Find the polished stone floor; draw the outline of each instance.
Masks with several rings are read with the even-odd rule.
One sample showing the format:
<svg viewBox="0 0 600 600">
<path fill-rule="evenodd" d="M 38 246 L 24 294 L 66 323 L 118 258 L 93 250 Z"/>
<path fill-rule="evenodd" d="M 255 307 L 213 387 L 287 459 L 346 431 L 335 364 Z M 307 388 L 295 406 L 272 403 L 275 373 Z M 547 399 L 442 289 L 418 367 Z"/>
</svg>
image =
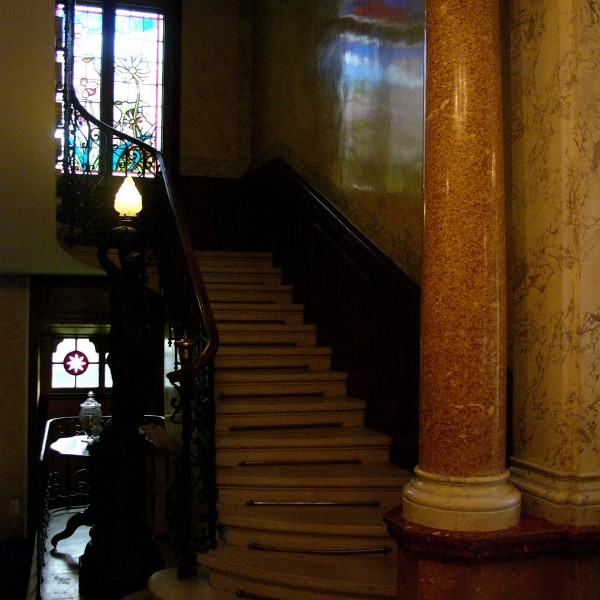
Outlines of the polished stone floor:
<svg viewBox="0 0 600 600">
<path fill-rule="evenodd" d="M 58 543 L 57 548 L 53 550 L 50 544 L 50 539 L 58 532 L 63 530 L 67 520 L 75 511 L 61 511 L 54 513 L 51 517 L 48 529 L 47 548 L 45 556 L 45 564 L 42 571 L 43 579 L 40 590 L 42 600 L 92 600 L 79 594 L 79 582 L 78 578 L 79 558 L 83 553 L 86 545 L 89 540 L 89 527 L 82 526 L 69 538 L 62 540 Z M 35 600 L 36 566 L 34 562 L 27 600 Z M 126 600 L 145 600 L 151 598 L 148 592 L 142 591 L 128 596 Z M 165 544 L 161 544 L 161 549 L 163 556 L 168 565 L 172 566 L 173 558 Z"/>
</svg>

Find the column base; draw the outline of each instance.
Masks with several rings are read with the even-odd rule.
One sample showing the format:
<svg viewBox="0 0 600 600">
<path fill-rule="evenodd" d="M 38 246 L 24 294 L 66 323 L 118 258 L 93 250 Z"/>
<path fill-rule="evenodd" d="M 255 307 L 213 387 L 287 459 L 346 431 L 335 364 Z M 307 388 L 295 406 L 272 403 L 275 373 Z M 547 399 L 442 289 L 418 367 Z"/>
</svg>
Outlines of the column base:
<svg viewBox="0 0 600 600">
<path fill-rule="evenodd" d="M 520 521 L 520 492 L 507 481 L 509 474 L 508 469 L 498 476 L 478 477 L 448 477 L 425 472 L 417 466 L 415 470 L 416 476 L 403 488 L 403 515 L 405 519 L 424 526 L 454 531 L 493 531 L 513 527 Z"/>
<path fill-rule="evenodd" d="M 554 523 L 564 523 L 578 527 L 593 526 L 600 524 L 600 473 L 564 473 L 523 460 L 512 457 L 511 462 L 511 480 L 516 487 L 521 490 L 524 510 Z"/>
<path fill-rule="evenodd" d="M 529 515 L 523 515 L 518 525 L 506 530 L 490 532 L 462 532 L 442 531 L 414 524 L 403 517 L 403 510 L 400 506 L 385 516 L 389 533 L 397 542 L 398 600 L 416 600 L 420 598 L 431 600 L 553 600 L 597 600 L 600 587 L 600 528 L 575 528 L 554 524 Z"/>
</svg>

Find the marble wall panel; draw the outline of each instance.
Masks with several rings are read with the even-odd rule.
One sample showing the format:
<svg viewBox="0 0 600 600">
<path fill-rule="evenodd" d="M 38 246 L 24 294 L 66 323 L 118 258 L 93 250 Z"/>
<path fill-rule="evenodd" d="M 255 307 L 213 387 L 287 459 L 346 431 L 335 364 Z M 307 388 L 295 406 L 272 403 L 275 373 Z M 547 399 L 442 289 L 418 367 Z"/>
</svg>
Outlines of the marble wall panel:
<svg viewBox="0 0 600 600">
<path fill-rule="evenodd" d="M 598 166 L 600 159 L 600 10 L 596 3 L 583 0 L 517 0 L 511 3 L 512 196 L 509 205 L 509 238 L 510 352 L 515 384 L 514 456 L 549 476 L 600 478 L 600 214 L 600 180 Z"/>
<path fill-rule="evenodd" d="M 0 538 L 17 537 L 25 537 L 25 519 L 27 508 L 27 406 L 29 290 L 28 277 L 1 275 L 0 280 L 0 353 L 0 409 L 2 416 L 0 420 L 0 441 L 2 448 L 0 456 Z M 9 509 L 11 500 L 19 501 L 19 514 L 11 515 Z"/>
<path fill-rule="evenodd" d="M 354 0 L 318 1 L 262 0 L 254 4 L 254 115 L 253 162 L 258 165 L 275 156 L 282 156 L 311 183 L 326 194 L 358 228 L 387 254 L 417 282 L 420 278 L 420 252 L 422 221 L 423 69 L 423 33 L 424 3 L 419 0 L 390 0 L 376 3 Z"/>
<path fill-rule="evenodd" d="M 250 157 L 251 101 L 251 9 L 249 0 L 205 1 L 183 0 L 182 18 L 181 128 L 180 133 L 181 171 L 182 175 L 240 177 L 248 169 Z"/>
</svg>

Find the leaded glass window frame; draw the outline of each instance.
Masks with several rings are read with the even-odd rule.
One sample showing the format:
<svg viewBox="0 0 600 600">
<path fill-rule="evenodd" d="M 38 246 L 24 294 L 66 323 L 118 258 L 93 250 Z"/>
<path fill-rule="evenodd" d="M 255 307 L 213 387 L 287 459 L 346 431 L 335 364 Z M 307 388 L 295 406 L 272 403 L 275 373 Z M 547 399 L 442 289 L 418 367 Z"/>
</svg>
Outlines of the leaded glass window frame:
<svg viewBox="0 0 600 600">
<path fill-rule="evenodd" d="M 95 15 L 93 50 L 82 50 L 76 54 L 73 79 L 78 99 L 92 115 L 122 131 L 160 150 L 172 165 L 177 158 L 178 136 L 174 109 L 178 95 L 178 80 L 180 33 L 180 0 L 139 0 L 135 2 L 96 2 L 92 1 L 77 2 L 76 15 Z M 117 176 L 137 173 L 147 177 L 156 173 L 157 166 L 135 161 L 136 150 L 120 141 L 103 139 L 98 130 L 87 121 L 81 120 L 80 125 L 73 134 L 72 145 L 75 149 L 76 171 L 81 173 Z M 131 51 L 131 35 L 123 35 L 125 23 L 145 34 L 148 24 L 155 24 L 157 31 L 155 38 L 146 48 L 155 48 L 153 60 Z M 75 41 L 93 26 L 76 17 Z M 60 66 L 63 54 L 60 43 L 55 57 Z M 143 89 L 151 89 L 152 103 L 148 102 L 149 94 L 142 95 Z M 148 75 L 154 75 L 155 85 L 147 85 Z M 57 90 L 57 102 L 62 102 L 62 89 Z M 63 3 L 57 2 L 57 17 Z M 117 98 L 117 94 L 124 94 L 128 85 L 127 95 Z"/>
</svg>

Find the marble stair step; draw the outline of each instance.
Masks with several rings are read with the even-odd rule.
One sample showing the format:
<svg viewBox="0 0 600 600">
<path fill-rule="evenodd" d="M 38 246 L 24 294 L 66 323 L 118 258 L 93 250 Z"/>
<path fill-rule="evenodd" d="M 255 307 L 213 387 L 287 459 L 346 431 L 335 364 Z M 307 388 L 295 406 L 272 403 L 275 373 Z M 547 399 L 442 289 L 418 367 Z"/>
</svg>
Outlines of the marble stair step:
<svg viewBox="0 0 600 600">
<path fill-rule="evenodd" d="M 267 427 L 337 423 L 349 427 L 363 425 L 366 402 L 358 399 L 346 397 L 335 398 L 323 397 L 316 402 L 314 398 L 298 397 L 284 397 L 248 398 L 242 398 L 221 399 L 216 405 L 217 416 L 216 425 L 218 431 L 227 431 L 231 428 Z"/>
<path fill-rule="evenodd" d="M 222 260 L 218 259 L 207 260 L 201 257 L 198 260 L 203 273 L 236 275 L 259 274 L 269 275 L 276 274 L 282 275 L 282 269 L 278 267 L 273 266 L 271 256 L 268 260 L 260 258 L 256 261 L 246 259 L 242 262 L 237 262 L 231 259 Z"/>
<path fill-rule="evenodd" d="M 279 395 L 283 396 L 306 395 L 337 396 L 346 394 L 346 380 L 332 374 L 333 370 L 315 373 L 292 373 L 284 377 L 275 376 L 266 372 L 260 374 L 259 380 L 223 380 L 220 373 L 216 375 L 215 395 L 217 399 L 246 396 L 253 396 L 257 397 Z"/>
<path fill-rule="evenodd" d="M 217 449 L 265 449 L 302 448 L 316 446 L 320 448 L 337 447 L 344 447 L 353 448 L 359 446 L 373 447 L 378 446 L 389 449 L 391 438 L 387 435 L 365 426 L 351 427 L 337 427 L 312 427 L 293 429 L 286 429 L 235 431 L 220 432 L 217 436 L 216 441 Z"/>
<path fill-rule="evenodd" d="M 296 549 L 343 550 L 356 550 L 368 548 L 388 548 L 390 552 L 394 551 L 395 545 L 387 533 L 381 509 L 372 507 L 270 507 L 220 504 L 218 508 L 220 524 L 225 526 L 226 541 L 230 545 L 247 545 L 253 543 Z"/>
<path fill-rule="evenodd" d="M 308 413 L 315 411 L 346 411 L 365 410 L 367 401 L 343 395 L 338 397 L 328 397 L 316 400 L 302 396 L 292 397 L 267 396 L 259 399 L 252 397 L 239 397 L 218 402 L 216 406 L 217 415 L 234 414 L 246 414 L 250 412 L 269 414 L 282 412 L 287 413 L 295 412 Z"/>
<path fill-rule="evenodd" d="M 293 287 L 289 285 L 263 285 L 259 286 L 248 284 L 212 284 L 208 283 L 206 286 L 207 293 L 211 302 L 249 303 L 274 304 L 278 304 L 288 302 L 292 302 L 293 296 Z"/>
<path fill-rule="evenodd" d="M 300 324 L 304 322 L 304 305 L 297 303 L 286 303 L 265 305 L 261 304 L 226 303 L 214 302 L 211 305 L 215 319 L 219 324 L 228 323 L 245 322 L 270 323 Z"/>
<path fill-rule="evenodd" d="M 212 588 L 224 590 L 242 597 L 251 598 L 253 594 L 275 600 L 340 600 L 344 599 L 389 600 L 396 598 L 396 584 L 395 561 L 391 556 L 369 556 L 351 555 L 347 556 L 301 555 L 254 550 L 222 544 L 216 551 L 197 555 L 197 561 L 210 569 L 209 581 Z"/>
<path fill-rule="evenodd" d="M 343 462 L 382 463 L 389 460 L 390 437 L 386 435 L 363 426 L 355 427 L 341 427 L 323 427 L 288 429 L 279 429 L 218 432 L 216 440 L 218 466 L 234 466 L 240 464 L 248 465 L 247 469 L 255 468 L 256 463 L 308 462 L 317 464 L 324 462 Z"/>
<path fill-rule="evenodd" d="M 329 382 L 340 382 L 344 384 L 347 382 L 347 374 L 343 372 L 329 369 L 321 370 L 310 370 L 287 368 L 275 368 L 271 369 L 267 368 L 260 369 L 225 369 L 217 370 L 215 374 L 215 381 L 217 385 L 228 383 L 250 383 L 273 382 L 318 382 L 322 381 Z"/>
<path fill-rule="evenodd" d="M 228 271 L 202 268 L 202 273 L 203 279 L 205 284 L 224 284 L 239 285 L 243 284 L 252 285 L 277 285 L 281 283 L 282 275 L 280 269 L 249 269 Z"/>
<path fill-rule="evenodd" d="M 277 346 L 311 346 L 316 344 L 316 338 L 317 334 L 315 326 L 302 324 L 294 325 L 242 323 L 219 323 L 219 334 L 221 346 L 225 348 L 232 345 L 237 346 L 252 346 L 256 345 Z"/>
<path fill-rule="evenodd" d="M 412 474 L 390 463 L 381 463 L 376 468 L 371 464 L 297 465 L 217 468 L 217 483 L 219 490 L 219 501 L 224 504 L 238 504 L 259 505 L 270 504 L 296 506 L 315 503 L 324 504 L 334 504 L 345 507 L 354 504 L 377 506 L 385 512 L 394 508 L 401 502 L 402 488 L 411 478 Z"/>
<path fill-rule="evenodd" d="M 220 333 L 243 333 L 248 332 L 253 333 L 258 332 L 269 333 L 278 332 L 301 333 L 316 333 L 317 329 L 316 325 L 312 324 L 293 324 L 291 325 L 279 323 L 259 323 L 251 322 L 233 323 L 225 322 L 220 324 Z"/>
<path fill-rule="evenodd" d="M 153 574 L 149 579 L 146 592 L 148 595 L 139 598 L 148 598 L 148 600 L 239 600 L 239 596 L 234 593 L 211 588 L 208 581 L 209 577 L 207 570 L 201 567 L 197 568 L 198 577 L 195 579 L 180 580 L 177 575 L 177 568 L 170 568 L 159 571 Z M 127 597 L 121 600 L 138 600 L 134 595 L 131 598 Z"/>
<path fill-rule="evenodd" d="M 271 253 L 251 252 L 238 252 L 232 251 L 228 252 L 216 251 L 196 251 L 195 254 L 202 268 L 238 268 L 243 267 L 250 268 L 271 268 L 273 265 L 273 256 Z"/>
<path fill-rule="evenodd" d="M 303 346 L 246 346 L 230 346 L 221 348 L 215 360 L 215 366 L 217 370 L 239 369 L 280 369 L 284 368 L 309 370 L 326 370 L 331 368 L 331 352 L 318 352 L 317 347 Z"/>
</svg>

